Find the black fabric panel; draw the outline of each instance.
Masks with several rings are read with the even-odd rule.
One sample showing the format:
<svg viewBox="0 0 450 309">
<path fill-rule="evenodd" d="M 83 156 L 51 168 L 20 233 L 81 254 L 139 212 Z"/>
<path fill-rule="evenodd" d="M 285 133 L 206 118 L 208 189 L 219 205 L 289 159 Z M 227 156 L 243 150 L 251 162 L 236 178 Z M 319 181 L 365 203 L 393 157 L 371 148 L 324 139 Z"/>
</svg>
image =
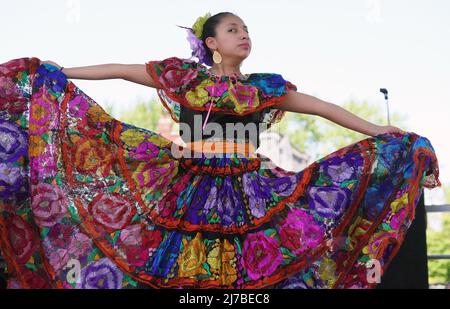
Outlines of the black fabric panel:
<svg viewBox="0 0 450 309">
<path fill-rule="evenodd" d="M 198 111 L 190 109 L 180 104 L 180 135 L 186 143 L 198 140 L 210 138 L 218 134 L 212 130 L 212 134 L 201 133 L 201 127 L 209 111 Z M 211 111 L 208 119 L 208 123 L 214 122 L 220 124 L 223 133 L 222 137 L 226 139 L 226 124 L 231 123 L 235 124 L 240 122 L 244 126 L 250 123 L 254 123 L 256 127 L 257 135 L 255 140 L 251 140 L 247 130 L 245 133 L 245 140 L 254 144 L 257 149 L 260 144 L 260 140 L 259 136 L 260 132 L 259 124 L 261 119 L 262 111 L 255 112 L 244 116 L 240 116 L 215 112 Z M 194 126 L 194 118 L 195 114 L 201 116 L 201 124 L 197 124 L 197 134 L 194 134 L 195 127 Z M 190 128 L 191 134 L 184 134 L 183 129 L 183 124 Z M 234 139 L 238 141 L 239 137 L 236 132 Z"/>
</svg>

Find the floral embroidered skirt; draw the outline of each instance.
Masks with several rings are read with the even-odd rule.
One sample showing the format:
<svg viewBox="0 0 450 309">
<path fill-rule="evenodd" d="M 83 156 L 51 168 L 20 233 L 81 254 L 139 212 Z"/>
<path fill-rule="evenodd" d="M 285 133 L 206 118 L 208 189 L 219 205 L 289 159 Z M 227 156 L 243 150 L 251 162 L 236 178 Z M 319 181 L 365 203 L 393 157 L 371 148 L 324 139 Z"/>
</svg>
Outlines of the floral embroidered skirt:
<svg viewBox="0 0 450 309">
<path fill-rule="evenodd" d="M 397 252 L 414 217 L 414 210 L 423 191 L 425 176 L 436 178 L 433 187 L 440 184 L 437 158 L 429 140 L 411 132 L 404 134 L 383 134 L 365 139 L 338 150 L 314 162 L 300 172 L 282 170 L 261 154 L 255 157 L 221 156 L 189 158 L 173 156 L 173 143 L 157 133 L 119 121 L 111 116 L 51 64 L 41 65 L 38 58 L 31 57 L 12 60 L 0 65 L 0 236 L 1 254 L 7 262 L 7 288 L 354 288 L 371 288 L 375 286 L 376 271 L 383 272 Z"/>
</svg>

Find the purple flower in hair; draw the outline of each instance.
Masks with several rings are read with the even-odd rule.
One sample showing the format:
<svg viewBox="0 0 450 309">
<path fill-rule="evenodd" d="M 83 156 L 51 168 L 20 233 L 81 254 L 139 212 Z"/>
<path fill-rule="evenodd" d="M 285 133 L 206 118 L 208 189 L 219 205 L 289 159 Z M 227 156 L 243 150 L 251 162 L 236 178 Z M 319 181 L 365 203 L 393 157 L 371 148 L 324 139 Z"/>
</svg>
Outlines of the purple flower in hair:
<svg viewBox="0 0 450 309">
<path fill-rule="evenodd" d="M 200 63 L 204 63 L 208 65 L 208 66 L 212 66 L 212 62 L 210 58 L 209 56 L 208 58 L 207 52 L 204 46 L 203 41 L 196 36 L 194 31 L 193 29 L 188 27 L 178 26 L 178 27 L 186 29 L 188 34 L 187 39 L 190 44 L 190 48 L 192 49 L 192 56 L 198 58 Z"/>
</svg>

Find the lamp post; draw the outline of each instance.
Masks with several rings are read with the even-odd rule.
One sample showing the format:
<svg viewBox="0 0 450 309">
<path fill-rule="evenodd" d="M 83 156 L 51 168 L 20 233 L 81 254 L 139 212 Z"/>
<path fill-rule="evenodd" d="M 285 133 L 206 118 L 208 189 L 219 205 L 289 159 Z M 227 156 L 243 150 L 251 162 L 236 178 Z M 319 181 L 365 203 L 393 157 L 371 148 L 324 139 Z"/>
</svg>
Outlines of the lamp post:
<svg viewBox="0 0 450 309">
<path fill-rule="evenodd" d="M 380 92 L 384 94 L 385 102 L 386 100 L 387 115 L 388 125 L 390 125 L 389 107 L 388 102 L 388 90 L 384 88 L 380 88 Z"/>
</svg>

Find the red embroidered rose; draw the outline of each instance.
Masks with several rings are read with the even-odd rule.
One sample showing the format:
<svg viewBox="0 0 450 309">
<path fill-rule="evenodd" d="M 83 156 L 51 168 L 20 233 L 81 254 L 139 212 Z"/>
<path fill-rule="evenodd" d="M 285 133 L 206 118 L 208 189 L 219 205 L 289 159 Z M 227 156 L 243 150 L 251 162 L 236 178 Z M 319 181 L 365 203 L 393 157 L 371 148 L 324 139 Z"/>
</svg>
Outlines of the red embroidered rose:
<svg viewBox="0 0 450 309">
<path fill-rule="evenodd" d="M 122 246 L 122 250 L 126 252 L 128 262 L 133 265 L 139 267 L 144 266 L 147 261 L 149 257 L 149 251 L 155 249 L 161 243 L 162 239 L 161 232 L 158 230 L 147 231 L 149 230 L 143 230 L 141 224 L 135 224 L 129 226 L 121 231 L 119 239 L 119 245 Z"/>
<path fill-rule="evenodd" d="M 299 249 L 308 249 L 306 248 L 302 248 L 303 242 L 304 244 L 304 238 L 308 236 L 307 235 L 303 235 L 303 230 L 295 227 L 296 226 L 283 225 L 279 233 L 281 242 L 282 242 L 283 246 L 287 248 L 292 251 L 295 251 Z"/>
<path fill-rule="evenodd" d="M 171 91 L 174 91 L 185 84 L 189 81 L 196 78 L 198 73 L 196 70 L 191 67 L 185 68 L 184 69 L 183 64 L 187 60 L 183 60 L 176 57 L 171 57 L 161 62 L 164 68 L 161 73 L 159 80 L 162 85 L 167 88 Z"/>
<path fill-rule="evenodd" d="M 27 108 L 27 99 L 18 93 L 17 94 L 16 85 L 13 79 L 8 77 L 0 76 L 0 110 L 5 111 L 11 114 L 16 114 L 25 111 Z"/>
<path fill-rule="evenodd" d="M 86 117 L 81 118 L 83 119 L 77 121 L 76 128 L 82 136 L 86 136 L 90 137 L 101 136 L 101 135 L 103 131 L 91 125 Z"/>
<path fill-rule="evenodd" d="M 150 231 L 144 231 L 143 236 L 143 246 L 148 247 L 146 248 L 154 249 L 158 247 L 162 240 L 162 236 L 160 231 L 158 230 L 154 230 Z"/>
<path fill-rule="evenodd" d="M 10 114 L 18 114 L 23 112 L 28 109 L 27 104 L 27 99 L 24 97 L 18 97 L 16 98 L 12 97 L 8 97 L 4 98 L 0 97 L 0 110 L 8 112 Z"/>
<path fill-rule="evenodd" d="M 129 263 L 135 266 L 140 267 L 144 266 L 149 256 L 149 250 L 148 248 L 144 248 L 137 246 L 128 246 L 127 249 L 127 259 Z"/>
<path fill-rule="evenodd" d="M 341 285 L 340 287 L 342 288 L 349 289 L 354 289 L 367 288 L 369 283 L 368 284 L 367 277 L 367 269 L 365 265 L 359 264 L 360 265 L 353 266 L 351 267 L 350 272 L 346 275 L 345 279 Z"/>
<path fill-rule="evenodd" d="M 136 213 L 136 210 L 133 201 L 126 199 L 119 194 L 115 193 L 104 194 L 102 193 L 95 197 L 89 205 L 89 214 L 93 216 L 94 221 L 102 225 L 106 231 L 110 233 L 123 228 L 128 225 L 133 217 Z"/>
<path fill-rule="evenodd" d="M 143 230 L 141 224 L 134 224 L 130 225 L 122 230 L 119 239 L 122 244 L 126 246 L 138 245 L 139 246 L 149 248 L 155 248 L 159 245 L 162 240 L 161 232 L 158 230 Z"/>
<path fill-rule="evenodd" d="M 339 273 L 343 271 L 347 268 L 348 264 L 350 261 L 350 254 L 346 251 L 341 251 L 337 253 L 335 257 L 336 267 L 336 272 Z"/>
<path fill-rule="evenodd" d="M 160 200 L 156 209 L 158 210 L 158 215 L 165 218 L 171 217 L 173 218 L 176 208 L 177 200 L 179 195 L 188 185 L 191 177 L 188 172 L 183 178 L 176 182 L 171 188 L 165 196 Z"/>
<path fill-rule="evenodd" d="M 33 230 L 30 224 L 25 221 L 19 216 L 12 216 L 9 221 L 9 223 L 7 228 L 9 241 L 15 256 L 15 261 L 19 264 L 24 264 L 28 261 L 37 245 L 37 236 Z"/>
<path fill-rule="evenodd" d="M 12 77 L 16 75 L 18 71 L 22 71 L 27 69 L 29 65 L 29 59 L 27 58 L 17 58 L 19 59 L 14 59 L 7 62 L 1 65 L 0 66 L 0 74 L 4 76 L 7 76 Z"/>
<path fill-rule="evenodd" d="M 25 282 L 26 286 L 22 288 L 41 289 L 47 289 L 51 288 L 50 280 L 46 275 L 46 274 L 41 271 L 32 271 L 24 267 L 23 266 L 21 270 L 22 280 Z"/>
<path fill-rule="evenodd" d="M 63 248 L 65 249 L 70 248 L 69 247 L 72 242 L 74 234 L 73 229 L 73 227 L 69 225 L 59 224 L 59 223 L 51 227 L 49 232 L 47 235 L 49 241 L 53 248 L 54 249 L 59 248 Z"/>
</svg>

